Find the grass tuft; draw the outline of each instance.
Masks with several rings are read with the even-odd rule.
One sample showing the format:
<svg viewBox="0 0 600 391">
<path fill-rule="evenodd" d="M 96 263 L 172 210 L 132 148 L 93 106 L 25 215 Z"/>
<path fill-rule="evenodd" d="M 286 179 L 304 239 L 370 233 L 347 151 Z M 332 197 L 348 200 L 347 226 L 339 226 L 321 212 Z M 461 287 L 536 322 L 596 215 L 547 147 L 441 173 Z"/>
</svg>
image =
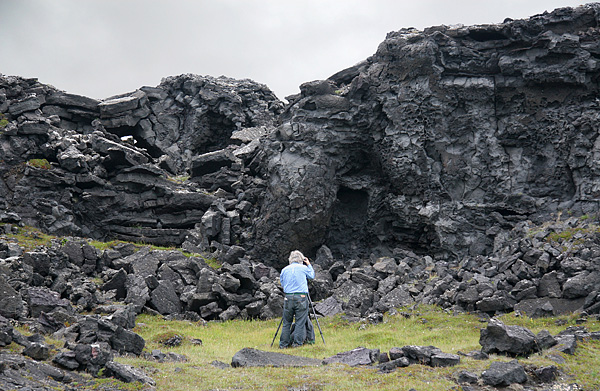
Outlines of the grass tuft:
<svg viewBox="0 0 600 391">
<path fill-rule="evenodd" d="M 9 122 L 5 115 L 1 113 L 0 114 L 0 130 L 4 129 L 7 126 Z"/>
<path fill-rule="evenodd" d="M 41 169 L 47 169 L 45 170 L 51 169 L 51 165 L 47 159 L 32 159 L 27 162 L 28 166 Z"/>
</svg>

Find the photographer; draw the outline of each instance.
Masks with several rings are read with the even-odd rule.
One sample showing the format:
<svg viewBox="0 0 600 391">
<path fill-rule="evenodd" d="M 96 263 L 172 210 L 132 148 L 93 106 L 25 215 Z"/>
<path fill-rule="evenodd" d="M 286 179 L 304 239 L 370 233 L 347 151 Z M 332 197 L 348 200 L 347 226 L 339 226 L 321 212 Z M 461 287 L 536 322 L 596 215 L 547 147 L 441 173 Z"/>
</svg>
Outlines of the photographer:
<svg viewBox="0 0 600 391">
<path fill-rule="evenodd" d="M 306 336 L 306 323 L 308 318 L 309 310 L 308 288 L 307 279 L 314 279 L 315 275 L 314 270 L 309 261 L 300 251 L 295 250 L 290 253 L 289 260 L 289 265 L 282 270 L 280 277 L 281 284 L 285 293 L 283 315 L 283 326 L 280 338 L 279 348 L 283 348 L 300 346 L 304 343 Z M 295 316 L 295 326 L 293 334 L 291 336 L 290 329 Z"/>
</svg>

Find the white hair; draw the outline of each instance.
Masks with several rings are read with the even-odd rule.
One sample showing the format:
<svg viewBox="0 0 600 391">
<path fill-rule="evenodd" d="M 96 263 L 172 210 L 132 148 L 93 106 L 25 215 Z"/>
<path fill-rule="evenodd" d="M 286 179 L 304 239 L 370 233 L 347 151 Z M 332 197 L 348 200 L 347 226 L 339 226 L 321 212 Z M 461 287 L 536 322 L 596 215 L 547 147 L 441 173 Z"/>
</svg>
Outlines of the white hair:
<svg viewBox="0 0 600 391">
<path fill-rule="evenodd" d="M 304 261 L 304 255 L 300 252 L 301 251 L 295 250 L 291 252 L 289 258 L 289 264 L 296 263 L 302 264 Z"/>
</svg>

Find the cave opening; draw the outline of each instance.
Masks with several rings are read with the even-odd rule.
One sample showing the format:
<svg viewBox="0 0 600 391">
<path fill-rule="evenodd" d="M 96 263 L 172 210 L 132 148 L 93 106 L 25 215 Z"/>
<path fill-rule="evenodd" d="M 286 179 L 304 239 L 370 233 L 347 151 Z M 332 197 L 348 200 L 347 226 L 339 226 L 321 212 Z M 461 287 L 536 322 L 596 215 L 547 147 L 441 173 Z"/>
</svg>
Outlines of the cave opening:
<svg viewBox="0 0 600 391">
<path fill-rule="evenodd" d="M 337 192 L 337 196 L 332 213 L 326 244 L 335 256 L 350 257 L 362 255 L 365 249 L 365 237 L 367 233 L 367 223 L 369 199 L 369 194 L 364 190 L 361 189 L 357 190 L 341 186 Z"/>
<path fill-rule="evenodd" d="M 225 116 L 219 113 L 213 111 L 209 111 L 197 119 L 196 128 L 192 141 L 192 148 L 195 153 L 201 154 L 215 151 L 226 148 L 230 143 L 231 136 L 237 128 L 235 123 Z"/>
</svg>

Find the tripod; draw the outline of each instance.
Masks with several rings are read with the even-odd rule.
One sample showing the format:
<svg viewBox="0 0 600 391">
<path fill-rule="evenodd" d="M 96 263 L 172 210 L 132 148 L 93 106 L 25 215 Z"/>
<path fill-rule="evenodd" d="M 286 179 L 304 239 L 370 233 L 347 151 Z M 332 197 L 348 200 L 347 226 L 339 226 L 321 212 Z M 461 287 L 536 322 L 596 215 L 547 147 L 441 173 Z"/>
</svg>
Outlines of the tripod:
<svg viewBox="0 0 600 391">
<path fill-rule="evenodd" d="M 312 309 L 313 315 L 318 327 L 322 340 L 325 346 L 325 342 L 324 338 L 314 307 L 314 305 L 310 297 L 310 295 L 307 291 L 307 295 L 309 302 L 309 304 Z M 273 347 L 274 342 L 283 322 L 283 315 L 282 318 L 279 324 L 270 346 Z M 285 311 L 285 299 L 284 301 L 284 313 Z M 310 316 L 310 311 L 309 314 Z"/>
</svg>

